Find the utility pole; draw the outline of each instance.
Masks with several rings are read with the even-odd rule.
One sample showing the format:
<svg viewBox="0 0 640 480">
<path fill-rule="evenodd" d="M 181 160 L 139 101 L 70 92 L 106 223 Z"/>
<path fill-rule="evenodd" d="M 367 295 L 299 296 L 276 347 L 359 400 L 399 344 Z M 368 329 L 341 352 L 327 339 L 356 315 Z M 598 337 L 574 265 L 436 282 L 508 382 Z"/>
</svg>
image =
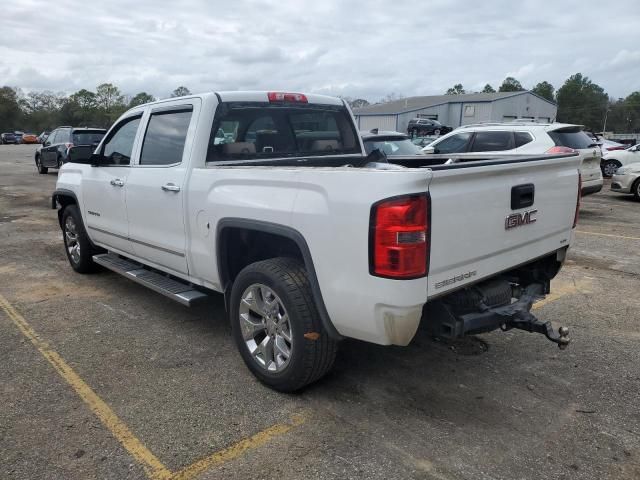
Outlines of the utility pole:
<svg viewBox="0 0 640 480">
<path fill-rule="evenodd" d="M 608 107 L 605 111 L 603 126 L 602 132 L 602 136 L 604 137 L 606 130 L 606 125 L 607 121 L 608 113 L 610 110 Z"/>
</svg>

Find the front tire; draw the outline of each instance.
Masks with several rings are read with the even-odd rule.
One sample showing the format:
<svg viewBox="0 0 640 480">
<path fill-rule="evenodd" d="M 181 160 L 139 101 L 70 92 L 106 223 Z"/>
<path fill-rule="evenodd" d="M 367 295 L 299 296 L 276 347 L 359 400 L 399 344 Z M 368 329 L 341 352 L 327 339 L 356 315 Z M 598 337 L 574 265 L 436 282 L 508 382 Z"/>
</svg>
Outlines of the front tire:
<svg viewBox="0 0 640 480">
<path fill-rule="evenodd" d="M 622 166 L 620 162 L 616 160 L 608 160 L 603 164 L 602 171 L 604 177 L 609 178 L 613 176 L 618 168 Z"/>
<path fill-rule="evenodd" d="M 632 187 L 632 193 L 633 193 L 636 200 L 639 201 L 640 201 L 640 178 L 636 180 Z"/>
<path fill-rule="evenodd" d="M 96 271 L 98 266 L 93 261 L 92 257 L 97 251 L 92 245 L 84 227 L 80 213 L 77 205 L 69 205 L 64 210 L 62 216 L 62 226 L 65 249 L 69 262 L 74 270 L 79 273 L 90 273 Z"/>
<path fill-rule="evenodd" d="M 291 392 L 301 389 L 323 377 L 333 366 L 337 350 L 337 342 L 329 337 L 323 328 L 312 294 L 306 270 L 299 261 L 289 258 L 275 258 L 250 264 L 239 273 L 233 284 L 230 303 L 230 313 L 233 336 L 245 364 L 260 381 L 278 391 Z"/>
<path fill-rule="evenodd" d="M 39 154 L 35 159 L 36 163 L 36 166 L 39 174 L 47 174 L 48 172 L 48 168 L 43 166 L 42 167 L 41 158 Z"/>
</svg>

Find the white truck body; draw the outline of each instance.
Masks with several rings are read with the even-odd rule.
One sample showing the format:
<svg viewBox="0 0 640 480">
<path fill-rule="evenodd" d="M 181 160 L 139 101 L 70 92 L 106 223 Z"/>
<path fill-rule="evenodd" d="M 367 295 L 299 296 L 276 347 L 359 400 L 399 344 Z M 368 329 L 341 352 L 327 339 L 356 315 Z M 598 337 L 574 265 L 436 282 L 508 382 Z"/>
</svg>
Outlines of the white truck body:
<svg viewBox="0 0 640 480">
<path fill-rule="evenodd" d="M 314 156 L 312 167 L 288 157 L 251 160 L 207 162 L 215 116 L 221 102 L 253 102 L 269 105 L 267 92 L 212 93 L 167 100 L 140 106 L 125 113 L 114 125 L 113 130 L 124 120 L 139 115 L 129 165 L 98 166 L 85 163 L 68 163 L 60 170 L 54 201 L 63 208 L 75 199 L 91 243 L 207 291 L 226 292 L 232 282 L 225 276 L 223 263 L 230 254 L 220 251 L 221 232 L 227 225 L 265 228 L 272 233 L 282 230 L 298 242 L 305 265 L 309 271 L 315 303 L 335 334 L 385 345 L 406 345 L 412 339 L 421 320 L 425 303 L 541 258 L 551 256 L 561 263 L 572 240 L 578 190 L 578 157 L 505 160 L 411 168 L 381 168 L 377 163 L 358 168 L 350 164 L 363 159 L 361 139 L 354 154 Z M 413 279 L 391 279 L 371 274 L 370 241 L 372 206 L 382 200 L 409 194 L 429 195 L 429 225 L 427 235 L 429 262 L 427 274 Z M 185 107 L 192 111 L 181 158 L 169 165 L 141 165 L 141 152 L 151 113 Z M 515 185 L 535 185 L 535 199 L 530 207 L 513 210 L 511 202 Z M 342 107 L 353 124 L 353 116 L 340 99 L 307 94 L 308 105 Z M 506 228 L 507 218 L 520 215 L 517 228 Z M 100 152 L 110 137 L 111 130 L 96 151 Z M 342 159 L 342 165 L 330 165 L 332 159 Z"/>
</svg>

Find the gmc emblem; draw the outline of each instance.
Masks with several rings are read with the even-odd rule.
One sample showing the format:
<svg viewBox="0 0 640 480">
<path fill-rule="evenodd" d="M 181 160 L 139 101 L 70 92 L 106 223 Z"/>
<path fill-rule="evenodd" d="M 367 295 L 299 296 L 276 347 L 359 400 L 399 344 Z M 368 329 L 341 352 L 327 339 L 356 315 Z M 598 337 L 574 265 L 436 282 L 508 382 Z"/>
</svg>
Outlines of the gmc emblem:
<svg viewBox="0 0 640 480">
<path fill-rule="evenodd" d="M 507 230 L 526 225 L 535 223 L 537 220 L 535 217 L 538 211 L 536 210 L 532 210 L 524 212 L 512 214 L 506 217 L 505 222 L 505 230 Z"/>
</svg>

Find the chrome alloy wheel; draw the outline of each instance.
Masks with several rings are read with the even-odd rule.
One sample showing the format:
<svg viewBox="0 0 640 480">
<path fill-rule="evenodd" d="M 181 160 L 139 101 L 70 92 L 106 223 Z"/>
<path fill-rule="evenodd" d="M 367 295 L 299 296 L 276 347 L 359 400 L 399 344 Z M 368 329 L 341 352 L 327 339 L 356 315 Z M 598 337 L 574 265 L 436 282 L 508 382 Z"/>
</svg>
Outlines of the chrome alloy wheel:
<svg viewBox="0 0 640 480">
<path fill-rule="evenodd" d="M 69 256 L 74 264 L 80 263 L 80 254 L 81 256 L 80 245 L 78 240 L 78 236 L 77 227 L 75 221 L 71 215 L 66 218 L 64 229 L 65 245 L 67 249 Z"/>
<path fill-rule="evenodd" d="M 251 355 L 258 365 L 269 372 L 275 373 L 280 372 L 288 366 L 292 351 L 293 344 L 291 325 L 288 315 L 281 299 L 267 286 L 257 283 L 249 286 L 244 292 L 241 298 L 239 312 L 240 332 Z"/>
</svg>

